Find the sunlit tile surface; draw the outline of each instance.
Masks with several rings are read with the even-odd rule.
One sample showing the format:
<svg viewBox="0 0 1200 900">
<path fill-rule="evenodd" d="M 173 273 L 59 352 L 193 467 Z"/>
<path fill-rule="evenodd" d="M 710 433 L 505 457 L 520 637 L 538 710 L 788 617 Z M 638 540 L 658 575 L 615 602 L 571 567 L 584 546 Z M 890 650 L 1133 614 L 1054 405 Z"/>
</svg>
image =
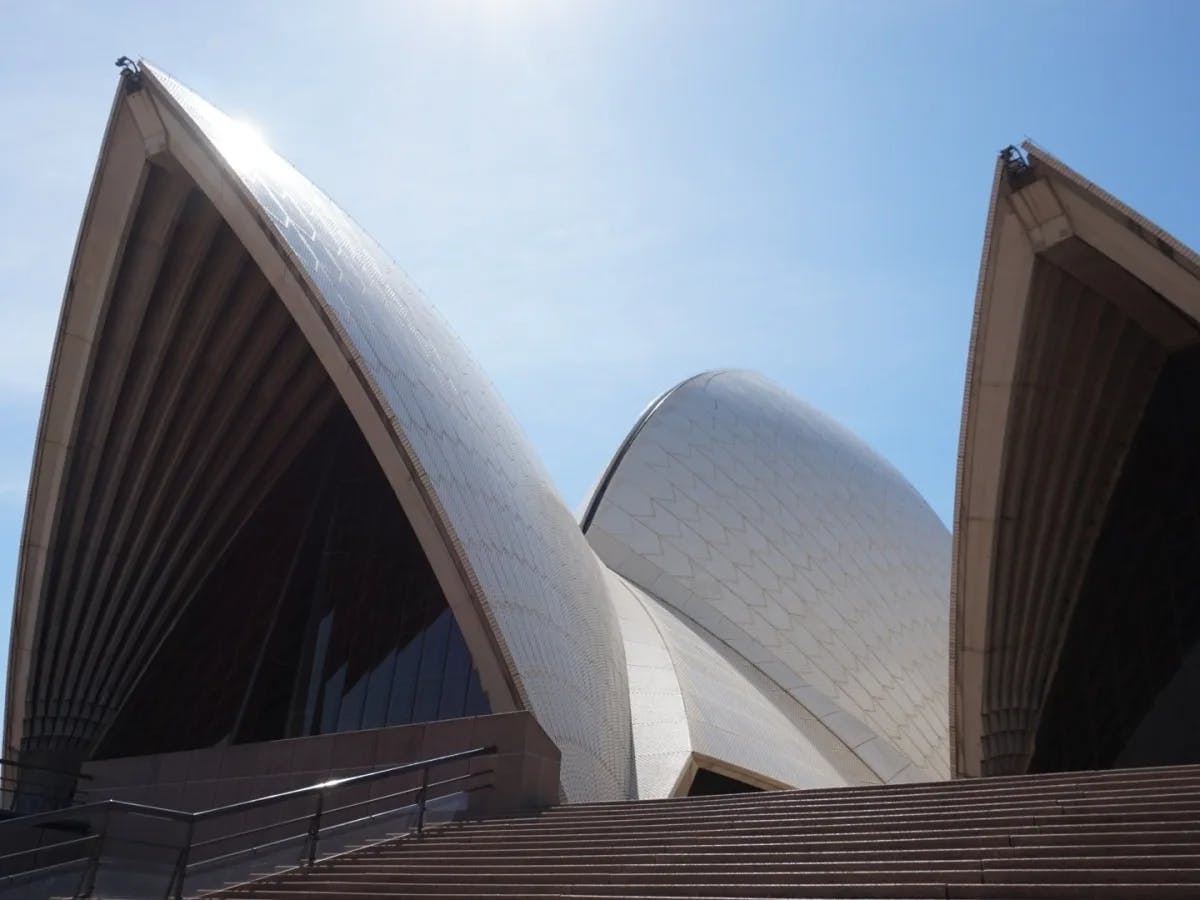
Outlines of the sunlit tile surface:
<svg viewBox="0 0 1200 900">
<path fill-rule="evenodd" d="M 748 373 L 724 372 L 697 376 L 670 392 L 642 424 L 603 488 L 586 533 L 593 547 L 611 568 L 664 603 L 642 603 L 674 659 L 694 748 L 707 727 L 710 746 L 723 746 L 725 756 L 747 758 L 747 750 L 724 736 L 745 733 L 745 704 L 727 694 L 729 661 L 739 657 L 758 674 L 745 682 L 747 697 L 766 686 L 787 692 L 809 716 L 822 722 L 881 781 L 948 777 L 947 718 L 947 622 L 950 543 L 945 526 L 899 473 L 850 432 L 765 379 Z M 766 760 L 762 775 L 802 784 L 801 776 L 785 775 L 780 763 Z M 639 671 L 631 662 L 635 743 L 638 739 Z M 644 632 L 626 624 L 626 641 L 641 645 Z M 712 653 L 701 652 L 695 642 L 712 642 Z M 637 618 L 636 612 L 623 611 L 623 624 Z"/>
<path fill-rule="evenodd" d="M 836 736 L 812 714 L 752 664 L 677 611 L 614 574 L 613 595 L 624 637 L 629 676 L 638 796 L 648 798 L 669 796 L 679 787 L 692 754 L 718 761 L 744 777 L 757 777 L 795 787 L 818 787 L 878 783 L 880 779 Z"/>
<path fill-rule="evenodd" d="M 329 199 L 250 133 L 158 70 L 149 69 L 257 204 L 347 351 L 347 360 L 373 389 L 498 640 L 522 698 L 563 752 L 563 787 L 570 800 L 666 795 L 675 789 L 696 754 L 771 782 L 804 786 L 946 777 L 946 651 L 949 544 L 946 528 L 898 473 L 846 430 L 759 377 L 738 372 L 701 375 L 674 389 L 644 422 L 602 488 L 585 540 L 505 405 L 440 316 L 381 249 Z"/>
<path fill-rule="evenodd" d="M 569 799 L 624 797 L 630 793 L 628 694 L 621 641 L 601 568 L 507 407 L 440 315 L 369 236 L 317 188 L 242 127 L 160 70 L 148 69 L 204 134 L 260 206 L 313 286 L 324 309 L 351 348 L 355 363 L 377 389 L 395 432 L 412 457 L 486 609 L 510 652 L 513 672 L 532 711 L 563 752 L 563 785 Z"/>
</svg>

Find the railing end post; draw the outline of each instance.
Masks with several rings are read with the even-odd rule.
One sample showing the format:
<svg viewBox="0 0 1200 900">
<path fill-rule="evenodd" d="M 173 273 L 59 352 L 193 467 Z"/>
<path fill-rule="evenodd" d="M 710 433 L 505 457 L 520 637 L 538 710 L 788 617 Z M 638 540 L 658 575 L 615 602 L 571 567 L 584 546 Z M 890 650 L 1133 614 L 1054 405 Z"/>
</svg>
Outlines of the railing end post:
<svg viewBox="0 0 1200 900">
<path fill-rule="evenodd" d="M 427 797 L 430 767 L 427 764 L 422 770 L 421 785 L 418 794 L 417 827 L 416 829 L 418 837 L 422 835 L 427 802 Z"/>
<path fill-rule="evenodd" d="M 167 900 L 182 900 L 184 884 L 186 877 L 186 872 L 190 858 L 191 845 L 193 840 L 196 820 L 194 814 L 186 820 L 187 822 L 184 841 L 177 857 L 176 865 L 168 889 Z"/>
<path fill-rule="evenodd" d="M 301 861 L 301 867 L 312 868 L 315 863 L 319 839 L 320 825 L 323 810 L 325 791 L 321 790 L 316 793 L 316 802 L 313 817 L 310 822 L 306 852 Z"/>
</svg>

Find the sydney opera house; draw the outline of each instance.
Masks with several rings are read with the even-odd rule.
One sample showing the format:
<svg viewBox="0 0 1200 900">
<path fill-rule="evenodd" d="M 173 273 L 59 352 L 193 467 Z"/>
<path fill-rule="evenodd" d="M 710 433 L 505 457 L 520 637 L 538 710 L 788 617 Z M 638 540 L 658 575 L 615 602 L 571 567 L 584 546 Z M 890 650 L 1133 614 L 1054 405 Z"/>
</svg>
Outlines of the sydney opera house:
<svg viewBox="0 0 1200 900">
<path fill-rule="evenodd" d="M 112 109 L 67 285 L 37 440 L 16 583 L 3 752 L 53 791 L 72 792 L 76 777 L 172 806 L 249 796 L 282 779 L 495 741 L 521 729 L 523 791 L 570 802 L 905 782 L 1200 761 L 1200 455 L 1200 278 L 1200 258 L 1042 150 L 1005 151 L 995 169 L 967 371 L 953 536 L 900 473 L 847 429 L 766 379 L 745 371 L 707 371 L 665 390 L 632 425 L 578 517 L 569 511 L 503 401 L 431 304 L 371 238 L 303 176 L 237 124 L 162 71 L 146 64 L 126 71 Z"/>
</svg>

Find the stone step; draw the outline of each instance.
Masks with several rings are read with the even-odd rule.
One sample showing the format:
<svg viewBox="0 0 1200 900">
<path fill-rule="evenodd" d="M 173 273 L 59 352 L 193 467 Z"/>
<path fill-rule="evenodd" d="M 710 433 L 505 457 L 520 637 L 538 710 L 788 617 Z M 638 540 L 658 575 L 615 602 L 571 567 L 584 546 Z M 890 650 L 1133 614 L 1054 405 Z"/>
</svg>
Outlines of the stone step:
<svg viewBox="0 0 1200 900">
<path fill-rule="evenodd" d="M 1150 881 L 1100 884 L 1086 883 L 946 885 L 944 896 L 950 900 L 1195 900 L 1200 897 L 1200 884 L 1166 884 Z"/>
<path fill-rule="evenodd" d="M 1194 900 L 1198 897 L 1197 886 L 1132 883 L 1117 885 L 1056 885 L 1052 886 L 966 885 L 896 885 L 848 886 L 844 888 L 824 887 L 819 894 L 806 893 L 804 900 L 945 900 L 1073 900 Z M 696 894 L 683 895 L 649 894 L 623 894 L 627 900 L 746 900 L 747 894 L 728 895 Z M 306 897 L 327 897 L 295 890 L 277 890 L 253 894 L 232 893 L 223 895 L 231 900 L 250 900 L 257 897 L 266 900 L 302 900 Z M 405 900 L 493 900 L 498 895 L 486 893 L 428 894 L 406 893 Z M 573 900 L 599 900 L 600 895 L 573 892 L 548 895 L 556 897 L 569 897 Z M 345 893 L 338 895 L 346 900 L 374 900 L 378 895 Z M 753 895 L 759 897 L 794 898 L 794 893 L 785 892 Z"/>
<path fill-rule="evenodd" d="M 620 888 L 596 890 L 585 884 L 565 889 L 531 889 L 519 895 L 535 897 L 569 897 L 590 900 L 620 896 L 632 900 L 743 900 L 747 898 L 803 898 L 810 900 L 953 900 L 1058 900 L 1062 898 L 1089 898 L 1093 900 L 1196 900 L 1200 895 L 1200 883 L 1163 884 L 1149 881 L 1138 882 L 1027 884 L 864 883 L 855 884 L 803 886 L 801 894 L 793 884 L 772 885 L 715 884 L 693 889 L 641 889 L 631 892 Z M 225 895 L 230 900 L 261 898 L 268 900 L 299 900 L 306 897 L 339 897 L 345 900 L 378 900 L 379 892 L 354 889 L 312 890 L 305 887 L 262 889 L 251 892 L 232 892 Z M 441 884 L 428 892 L 412 885 L 403 895 L 408 900 L 484 900 L 515 895 L 478 888 L 461 890 Z"/>
<path fill-rule="evenodd" d="M 791 813 L 819 814 L 830 811 L 867 809 L 872 810 L 904 809 L 1010 807 L 1057 803 L 1122 805 L 1155 802 L 1185 802 L 1200 797 L 1200 784 L 1190 784 L 1183 788 L 1169 786 L 1149 791 L 1127 790 L 1088 793 L 1065 791 L 1031 793 L 1023 796 L 991 792 L 977 796 L 925 796 L 854 800 L 843 802 L 810 801 L 795 799 L 769 804 L 706 805 L 676 809 L 669 808 L 612 810 L 600 812 L 526 814 L 488 820 L 489 827 L 496 827 L 575 822 L 593 825 L 638 820 L 666 820 L 685 821 L 713 816 L 780 815 Z"/>
<path fill-rule="evenodd" d="M 920 817 L 902 816 L 868 816 L 830 817 L 819 821 L 752 824 L 732 823 L 673 829 L 666 827 L 595 832 L 585 829 L 542 832 L 475 832 L 467 830 L 447 834 L 443 840 L 448 844 L 480 846 L 502 844 L 509 846 L 544 843 L 558 845 L 580 842 L 634 843 L 652 840 L 691 840 L 706 836 L 719 835 L 725 838 L 740 836 L 793 836 L 798 838 L 806 835 L 903 832 L 939 834 L 1020 829 L 1073 827 L 1078 829 L 1103 828 L 1113 829 L 1136 824 L 1155 830 L 1190 829 L 1200 822 L 1200 808 L 1132 813 L 1097 812 L 1093 813 L 1046 812 L 978 817 L 929 815 Z"/>
<path fill-rule="evenodd" d="M 789 804 L 771 808 L 707 809 L 684 815 L 672 815 L 660 812 L 592 817 L 527 817 L 471 823 L 452 823 L 443 827 L 443 831 L 556 830 L 567 828 L 610 829 L 663 824 L 689 825 L 715 821 L 752 820 L 818 819 L 831 816 L 921 814 L 936 813 L 1000 814 L 1033 810 L 1056 809 L 1079 811 L 1143 811 L 1161 808 L 1194 808 L 1200 804 L 1200 785 L 1195 790 L 1120 798 L 1090 797 L 1040 797 L 1020 800 L 992 798 L 982 802 L 961 801 L 947 802 L 939 801 L 874 804 L 811 805 Z"/>
<path fill-rule="evenodd" d="M 819 893 L 807 892 L 804 900 L 842 900 L 847 897 L 857 900 L 943 900 L 948 896 L 946 886 L 937 884 L 922 885 L 907 884 L 903 885 L 877 885 L 823 886 Z M 699 897 L 708 900 L 742 900 L 749 897 L 796 898 L 795 891 L 791 887 L 779 886 L 750 893 L 737 885 L 738 892 L 733 894 L 671 893 L 657 893 L 641 892 L 623 895 L 633 900 L 692 900 Z M 328 892 L 310 892 L 304 889 L 281 888 L 251 892 L 236 892 L 222 895 L 230 900 L 249 900 L 254 897 L 269 900 L 302 900 L 307 897 L 328 898 Z M 403 895 L 406 900 L 488 900 L 501 896 L 512 896 L 477 890 L 454 893 L 408 891 Z M 585 887 L 576 890 L 526 894 L 532 896 L 587 898 L 597 900 L 601 897 L 612 898 L 612 894 L 590 894 Z M 379 893 L 344 891 L 335 895 L 346 900 L 377 900 Z M 1103 896 L 1104 900 L 1125 900 L 1133 895 L 1112 894 Z M 1142 894 L 1149 899 L 1169 895 Z M 1044 893 L 1043 897 L 1057 896 Z"/>
<path fill-rule="evenodd" d="M 401 839 L 361 849 L 311 869 L 225 891 L 224 897 L 281 900 L 402 897 L 475 900 L 518 897 L 667 898 L 879 898 L 883 900 L 1040 900 L 1089 897 L 1104 900 L 1200 899 L 1200 766 L 1031 776 L 949 783 L 780 792 L 635 803 L 589 804 L 437 828 L 418 838 Z"/>
<path fill-rule="evenodd" d="M 903 885 L 921 885 L 913 890 L 922 891 L 935 884 L 943 886 L 948 883 L 980 883 L 979 871 L 963 872 L 949 870 L 931 872 L 923 878 L 916 873 L 878 873 L 878 879 L 867 876 L 842 878 L 835 874 L 773 881 L 693 884 L 639 884 L 631 888 L 630 884 L 587 880 L 567 885 L 526 883 L 518 884 L 449 881 L 400 883 L 391 881 L 346 883 L 338 880 L 325 881 L 309 878 L 303 881 L 305 894 L 332 896 L 355 895 L 386 896 L 424 894 L 488 893 L 497 896 L 541 896 L 577 893 L 617 896 L 634 892 L 641 894 L 659 893 L 704 896 L 708 893 L 732 894 L 740 890 L 744 896 L 775 896 L 804 897 L 828 888 L 867 887 L 873 884 L 887 884 L 894 890 Z"/>
<path fill-rule="evenodd" d="M 1012 811 L 1052 808 L 1086 811 L 1094 810 L 1137 811 L 1148 809 L 1195 806 L 1200 804 L 1200 787 L 1184 794 L 1172 791 L 1151 795 L 1123 796 L 1119 798 L 1093 797 L 1040 797 L 1028 800 L 990 798 L 985 802 L 956 801 L 952 802 L 929 801 L 888 804 L 862 804 L 822 805 L 788 804 L 770 808 L 747 808 L 728 810 L 710 808 L 685 815 L 673 815 L 663 812 L 644 814 L 633 812 L 622 817 L 614 814 L 596 817 L 527 817 L 471 823 L 454 823 L 445 827 L 446 831 L 472 830 L 476 831 L 538 829 L 556 829 L 578 827 L 601 829 L 670 823 L 683 824 L 744 819 L 818 818 L 833 815 L 868 814 L 889 814 L 963 811 L 988 814 Z"/>
<path fill-rule="evenodd" d="M 652 841 L 632 839 L 602 841 L 580 837 L 564 840 L 464 843 L 448 840 L 435 844 L 425 841 L 418 846 L 381 848 L 370 852 L 407 858 L 411 854 L 432 851 L 437 853 L 526 854 L 532 852 L 553 852 L 561 855 L 581 851 L 670 853 L 705 846 L 720 846 L 732 850 L 753 852 L 757 848 L 780 846 L 807 848 L 843 845 L 932 847 L 937 846 L 970 846 L 981 841 L 1003 846 L 1020 846 L 1052 844 L 1057 842 L 1107 844 L 1126 834 L 1131 843 L 1142 837 L 1119 822 L 1084 830 L 1068 825 L 1038 825 L 1021 828 L 1006 827 L 931 830 L 876 830 L 832 831 L 813 834 L 748 834 L 723 836 L 719 833 L 700 835 L 662 835 Z M 1195 839 L 1196 829 L 1186 827 L 1169 828 L 1159 826 L 1148 830 L 1153 842 L 1186 842 Z"/>
<path fill-rule="evenodd" d="M 761 823 L 797 823 L 858 818 L 871 819 L 971 817 L 977 819 L 1007 816 L 1050 815 L 1100 813 L 1111 815 L 1130 815 L 1159 812 L 1181 812 L 1200 815 L 1200 797 L 1182 799 L 1154 799 L 1138 802 L 1109 803 L 1102 800 L 1050 801 L 1017 804 L 953 805 L 932 804 L 923 806 L 841 808 L 814 810 L 784 808 L 775 813 L 757 811 L 740 814 L 711 814 L 703 816 L 673 818 L 663 816 L 594 822 L 570 820 L 522 820 L 502 823 L 488 822 L 450 828 L 438 833 L 479 835 L 550 834 L 580 830 L 601 834 L 621 831 L 712 827 L 733 824 L 751 827 Z"/>
<path fill-rule="evenodd" d="M 707 843 L 685 842 L 683 847 L 665 843 L 632 842 L 620 848 L 600 847 L 594 842 L 584 842 L 574 847 L 576 854 L 601 852 L 619 855 L 652 853 L 656 855 L 726 851 L 739 859 L 753 853 L 811 851 L 846 849 L 880 852 L 890 848 L 898 851 L 952 848 L 978 848 L 997 853 L 999 848 L 1054 848 L 1061 845 L 1103 847 L 1174 843 L 1192 847 L 1200 846 L 1200 829 L 1136 831 L 1116 826 L 1082 833 L 1075 829 L 1036 828 L 1023 832 L 1004 829 L 972 830 L 952 834 L 920 835 L 889 834 L 886 838 L 869 835 L 831 835 L 801 843 L 791 840 L 756 840 L 752 837 L 724 841 L 718 837 Z M 402 841 L 363 851 L 364 856 L 407 860 L 430 854 L 445 856 L 447 843 L 428 841 Z M 564 849 L 539 846 L 516 848 L 466 845 L 453 850 L 454 857 L 466 859 L 473 855 L 500 858 L 518 855 L 523 857 L 540 850 L 549 858 L 562 858 Z"/>
<path fill-rule="evenodd" d="M 891 792 L 918 791 L 947 794 L 977 790 L 1034 791 L 1055 785 L 1077 785 L 1081 790 L 1093 785 L 1122 783 L 1143 785 L 1200 778 L 1200 764 L 1181 766 L 1149 767 L 1132 769 L 992 777 L 952 781 L 787 790 L 739 795 L 728 795 L 635 801 L 643 807 L 717 803 L 732 799 L 739 802 L 773 802 L 800 795 L 813 798 L 840 797 L 849 800 L 860 796 L 875 795 L 885 798 Z M 555 809 L 574 812 L 592 809 L 617 809 L 629 807 L 630 801 L 604 801 L 574 804 Z"/>
<path fill-rule="evenodd" d="M 928 860 L 909 863 L 885 862 L 847 866 L 843 863 L 792 865 L 767 864 L 692 870 L 684 867 L 541 868 L 536 870 L 479 872 L 463 871 L 450 866 L 435 869 L 376 871 L 340 871 L 330 874 L 327 882 L 355 891 L 359 885 L 387 884 L 397 887 L 437 883 L 472 884 L 498 890 L 553 885 L 564 887 L 593 883 L 637 887 L 706 885 L 735 875 L 743 883 L 851 883 L 886 880 L 890 882 L 925 881 L 935 877 L 948 882 L 1021 883 L 1054 883 L 1058 881 L 1106 883 L 1128 881 L 1131 876 L 1152 876 L 1160 882 L 1200 882 L 1200 866 L 1194 856 L 1151 866 L 1148 861 L 1130 860 L 1121 865 L 1076 859 L 1043 859 L 1032 868 L 1029 860 L 975 862 Z M 322 873 L 313 872 L 306 881 L 318 884 Z"/>
<path fill-rule="evenodd" d="M 344 871 L 391 866 L 422 867 L 450 863 L 464 870 L 499 868 L 508 866 L 599 865 L 714 865 L 756 864 L 762 862 L 813 862 L 933 859 L 949 860 L 1073 858 L 1178 858 L 1200 853 L 1197 843 L 1147 844 L 1052 845 L 1023 847 L 999 846 L 937 846 L 925 848 L 897 848 L 877 842 L 865 842 L 868 846 L 855 850 L 843 844 L 823 849 L 796 848 L 792 845 L 779 845 L 757 852 L 751 850 L 732 852 L 718 846 L 666 853 L 577 853 L 568 857 L 561 854 L 517 854 L 474 856 L 431 852 L 423 855 L 389 856 L 359 855 L 332 863 Z"/>
<path fill-rule="evenodd" d="M 986 797 L 1009 798 L 1028 798 L 1156 795 L 1187 792 L 1200 788 L 1200 773 L 1178 779 L 1166 779 L 1145 784 L 1130 784 L 1122 782 L 1103 782 L 1084 785 L 1066 784 L 1060 786 L 1032 787 L 1026 790 L 999 789 L 982 783 L 970 790 L 950 790 L 954 783 L 916 786 L 923 789 L 884 788 L 873 795 L 850 788 L 844 789 L 849 796 L 840 797 L 817 791 L 788 791 L 716 797 L 679 798 L 657 801 L 639 801 L 635 808 L 627 804 L 562 806 L 535 813 L 510 815 L 493 820 L 498 822 L 534 818 L 551 818 L 621 816 L 635 813 L 685 815 L 693 811 L 709 809 L 734 810 L 742 808 L 765 809 L 791 804 L 842 806 L 863 803 L 882 805 L 907 799 L 940 802 L 982 800 Z"/>
</svg>

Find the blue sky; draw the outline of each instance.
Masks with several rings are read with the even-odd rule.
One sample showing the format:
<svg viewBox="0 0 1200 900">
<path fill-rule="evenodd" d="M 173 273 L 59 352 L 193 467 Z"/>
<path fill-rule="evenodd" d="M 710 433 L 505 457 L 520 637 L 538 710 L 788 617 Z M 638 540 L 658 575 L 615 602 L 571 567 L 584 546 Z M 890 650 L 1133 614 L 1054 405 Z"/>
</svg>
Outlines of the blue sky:
<svg viewBox="0 0 1200 900">
<path fill-rule="evenodd" d="M 704 368 L 757 369 L 847 424 L 898 466 L 949 524 L 967 343 L 992 166 L 997 150 L 1028 136 L 1192 246 L 1200 243 L 1200 53 L 1200 5 L 1186 2 L 723 2 L 342 2 L 104 4 L 0 1 L 0 330 L 0 621 L 8 621 L 27 478 L 44 377 L 69 260 L 122 54 L 148 57 L 232 115 L 243 118 L 377 237 L 454 325 L 524 424 L 569 505 L 576 507 L 644 405 L 666 387 Z"/>
</svg>

